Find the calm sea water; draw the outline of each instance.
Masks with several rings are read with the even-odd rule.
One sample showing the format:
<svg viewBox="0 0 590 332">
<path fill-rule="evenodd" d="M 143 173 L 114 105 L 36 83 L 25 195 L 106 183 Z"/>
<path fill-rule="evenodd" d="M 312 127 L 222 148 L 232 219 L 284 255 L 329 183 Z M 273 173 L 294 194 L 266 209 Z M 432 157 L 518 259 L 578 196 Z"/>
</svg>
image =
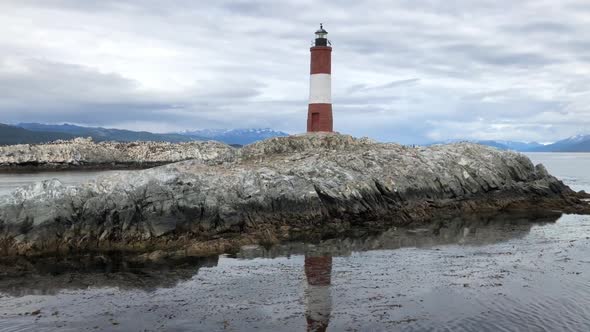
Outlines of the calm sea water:
<svg viewBox="0 0 590 332">
<path fill-rule="evenodd" d="M 267 249 L 255 246 L 244 247 L 237 254 L 206 258 L 188 258 L 157 263 L 140 262 L 120 255 L 89 257 L 71 257 L 20 262 L 24 266 L 21 277 L 0 277 L 0 330 L 78 331 L 82 330 L 149 331 L 399 331 L 590 331 L 590 216 L 537 214 L 470 217 L 436 223 L 421 229 L 394 229 L 378 234 L 361 233 L 347 238 L 326 240 L 318 243 L 290 243 Z M 550 171 L 578 190 L 590 190 L 590 154 L 528 154 L 536 162 L 543 162 Z"/>
<path fill-rule="evenodd" d="M 525 153 L 535 164 L 543 163 L 551 174 L 561 179 L 575 191 L 583 190 L 590 192 L 590 153 Z"/>
</svg>

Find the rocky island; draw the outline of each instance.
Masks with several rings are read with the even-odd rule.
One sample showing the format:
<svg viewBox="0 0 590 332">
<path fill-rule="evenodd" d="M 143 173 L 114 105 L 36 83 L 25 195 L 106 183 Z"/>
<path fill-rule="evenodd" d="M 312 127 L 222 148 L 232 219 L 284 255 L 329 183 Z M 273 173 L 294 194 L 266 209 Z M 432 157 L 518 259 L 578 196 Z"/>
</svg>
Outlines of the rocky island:
<svg viewBox="0 0 590 332">
<path fill-rule="evenodd" d="M 468 143 L 419 147 L 410 147 L 335 134 L 318 133 L 296 136 L 273 138 L 237 149 L 218 143 L 196 143 L 202 148 L 188 160 L 154 168 L 110 175 L 78 186 L 66 186 L 54 179 L 19 189 L 11 195 L 0 197 L 0 249 L 4 256 L 43 254 L 53 252 L 124 250 L 142 252 L 200 254 L 224 252 L 246 244 L 256 243 L 268 244 L 297 238 L 301 234 L 316 234 L 318 239 L 340 233 L 357 226 L 375 228 L 428 222 L 434 219 L 473 213 L 519 210 L 548 210 L 572 213 L 590 213 L 587 194 L 575 192 L 547 172 L 542 165 L 535 165 L 524 155 Z"/>
<path fill-rule="evenodd" d="M 213 162 L 223 162 L 225 157 L 233 155 L 235 149 L 228 145 L 212 141 L 198 141 L 182 143 L 156 142 L 132 142 L 128 143 L 110 142 L 95 142 L 90 138 L 78 138 L 71 140 L 61 140 L 44 144 L 25 144 L 0 146 L 0 171 L 47 170 L 74 169 L 142 169 L 184 160 L 195 159 Z"/>
</svg>

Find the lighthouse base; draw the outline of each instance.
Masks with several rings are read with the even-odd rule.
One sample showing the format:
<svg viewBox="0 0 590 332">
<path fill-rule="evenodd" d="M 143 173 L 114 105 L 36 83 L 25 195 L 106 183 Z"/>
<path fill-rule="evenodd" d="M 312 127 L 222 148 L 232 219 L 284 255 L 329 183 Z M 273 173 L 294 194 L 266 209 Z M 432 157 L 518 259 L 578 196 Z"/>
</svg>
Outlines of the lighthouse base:
<svg viewBox="0 0 590 332">
<path fill-rule="evenodd" d="M 332 104 L 310 104 L 308 110 L 307 128 L 307 132 L 333 132 Z"/>
</svg>

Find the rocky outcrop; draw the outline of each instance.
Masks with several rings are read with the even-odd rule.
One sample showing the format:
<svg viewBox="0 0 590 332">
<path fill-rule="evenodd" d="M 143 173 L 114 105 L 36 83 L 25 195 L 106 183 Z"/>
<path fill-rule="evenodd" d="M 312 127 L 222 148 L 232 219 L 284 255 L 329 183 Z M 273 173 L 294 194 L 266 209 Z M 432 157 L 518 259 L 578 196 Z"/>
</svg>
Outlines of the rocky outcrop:
<svg viewBox="0 0 590 332">
<path fill-rule="evenodd" d="M 193 159 L 216 163 L 234 160 L 235 154 L 235 149 L 225 144 L 211 141 L 207 142 L 198 141 L 183 143 L 151 142 L 136 142 L 128 143 L 106 142 L 95 143 L 91 138 L 77 138 L 69 141 L 57 141 L 45 144 L 28 144 L 4 146 L 0 146 L 0 169 L 47 168 L 111 168 L 116 167 L 127 168 L 142 168 L 174 162 Z"/>
<path fill-rule="evenodd" d="M 57 181 L 48 181 L 18 190 L 10 196 L 0 197 L 0 243 L 7 254 L 22 254 L 61 250 L 147 249 L 178 248 L 204 250 L 212 246 L 217 250 L 227 249 L 227 239 L 240 238 L 241 244 L 252 242 L 270 242 L 291 237 L 303 230 L 337 232 L 353 225 L 398 225 L 429 220 L 435 216 L 512 209 L 553 209 L 568 212 L 590 213 L 590 206 L 576 193 L 548 173 L 542 165 L 535 166 L 523 155 L 468 143 L 412 148 L 394 144 L 385 144 L 338 134 L 315 134 L 271 139 L 245 147 L 224 162 L 211 163 L 204 158 L 180 162 L 151 169 L 110 175 L 80 186 L 65 186 Z"/>
</svg>

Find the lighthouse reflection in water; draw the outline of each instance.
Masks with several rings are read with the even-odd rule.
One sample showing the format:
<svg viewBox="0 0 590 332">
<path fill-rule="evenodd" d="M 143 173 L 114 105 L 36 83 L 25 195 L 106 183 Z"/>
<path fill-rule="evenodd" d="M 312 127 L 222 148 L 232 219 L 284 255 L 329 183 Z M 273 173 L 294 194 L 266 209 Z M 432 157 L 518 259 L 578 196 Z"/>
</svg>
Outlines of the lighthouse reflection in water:
<svg viewBox="0 0 590 332">
<path fill-rule="evenodd" d="M 331 283 L 332 261 L 332 256 L 328 255 L 310 253 L 305 255 L 305 271 L 307 286 L 304 291 L 305 305 L 306 310 L 305 314 L 307 322 L 307 331 L 326 331 L 329 324 L 330 316 L 332 310 Z"/>
</svg>

